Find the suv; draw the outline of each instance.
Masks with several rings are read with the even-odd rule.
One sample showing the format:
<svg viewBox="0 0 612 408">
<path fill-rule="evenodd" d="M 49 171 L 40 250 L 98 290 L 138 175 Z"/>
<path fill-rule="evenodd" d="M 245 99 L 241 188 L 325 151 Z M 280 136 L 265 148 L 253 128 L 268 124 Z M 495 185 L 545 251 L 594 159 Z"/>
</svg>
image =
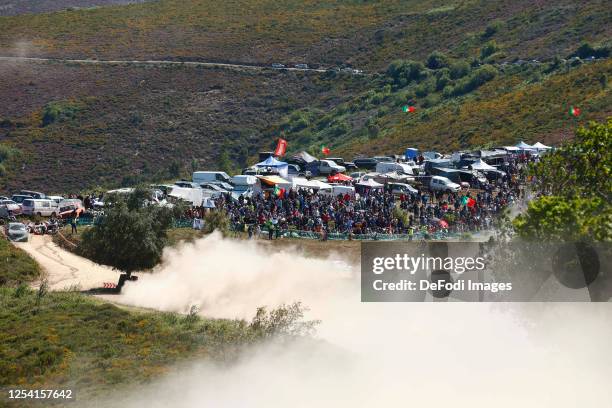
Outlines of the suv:
<svg viewBox="0 0 612 408">
<path fill-rule="evenodd" d="M 346 168 L 335 163 L 334 161 L 330 160 L 320 160 L 319 169 L 319 174 L 323 174 L 342 173 L 346 171 Z"/>
<path fill-rule="evenodd" d="M 430 183 L 430 189 L 433 191 L 457 192 L 461 189 L 460 185 L 451 181 L 451 180 L 445 177 L 439 176 L 432 176 Z"/>
<path fill-rule="evenodd" d="M 354 165 L 361 169 L 366 169 L 371 170 L 375 169 L 376 166 L 378 162 L 375 159 L 371 158 L 357 158 L 353 160 Z"/>
</svg>

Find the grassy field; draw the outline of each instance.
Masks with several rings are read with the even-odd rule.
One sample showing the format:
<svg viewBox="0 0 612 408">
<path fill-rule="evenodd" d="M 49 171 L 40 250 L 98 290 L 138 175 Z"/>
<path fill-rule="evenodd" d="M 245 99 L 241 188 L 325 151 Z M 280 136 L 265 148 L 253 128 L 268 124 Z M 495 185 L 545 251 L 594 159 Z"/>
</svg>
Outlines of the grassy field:
<svg viewBox="0 0 612 408">
<path fill-rule="evenodd" d="M 203 319 L 192 315 L 127 310 L 78 293 L 42 293 L 22 286 L 17 288 L 0 287 L 0 386 L 67 387 L 74 388 L 82 399 L 109 392 L 118 392 L 128 384 L 145 383 L 167 371 L 170 365 L 189 358 L 207 358 L 219 361 L 228 361 L 240 347 L 256 339 L 259 334 L 244 321 Z"/>
<path fill-rule="evenodd" d="M 13 286 L 32 281 L 39 277 L 41 271 L 39 265 L 22 250 L 13 246 L 2 236 L 0 236 L 0 286 Z"/>
</svg>

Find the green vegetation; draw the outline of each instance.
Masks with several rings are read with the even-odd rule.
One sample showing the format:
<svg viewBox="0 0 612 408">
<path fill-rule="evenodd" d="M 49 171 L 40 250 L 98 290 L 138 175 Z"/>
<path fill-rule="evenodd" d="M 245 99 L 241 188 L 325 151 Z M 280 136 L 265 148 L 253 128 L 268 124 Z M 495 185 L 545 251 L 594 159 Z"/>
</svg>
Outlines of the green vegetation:
<svg viewBox="0 0 612 408">
<path fill-rule="evenodd" d="M 86 257 L 98 263 L 111 266 L 125 272 L 129 275 L 134 271 L 151 268 L 159 262 L 164 248 L 167 243 L 167 231 L 172 227 L 175 217 L 183 211 L 178 207 L 171 208 L 145 204 L 151 195 L 150 189 L 138 187 L 127 196 L 106 197 L 106 201 L 110 207 L 96 224 L 86 230 L 82 235 L 78 251 Z"/>
<path fill-rule="evenodd" d="M 531 202 L 526 213 L 515 218 L 514 225 L 520 235 L 530 239 L 572 241 L 578 240 L 597 241 L 612 241 L 612 117 L 604 124 L 591 123 L 586 127 L 577 130 L 575 139 L 554 152 L 546 155 L 531 169 L 538 182 L 539 189 L 544 196 Z"/>
<path fill-rule="evenodd" d="M 32 281 L 39 277 L 41 271 L 39 265 L 21 249 L 15 247 L 4 238 L 0 238 L 0 286 L 12 286 Z"/>
<path fill-rule="evenodd" d="M 231 362 L 244 346 L 273 336 L 290 338 L 308 334 L 317 322 L 303 321 L 303 307 L 299 304 L 284 306 L 270 311 L 258 310 L 253 321 L 205 319 L 199 317 L 194 307 L 188 315 L 169 313 L 156 313 L 122 309 L 76 292 L 52 293 L 31 290 L 22 286 L 15 288 L 0 287 L 0 386 L 14 386 L 24 384 L 34 387 L 70 386 L 78 390 L 82 399 L 111 390 L 118 393 L 118 387 L 139 383 L 144 383 L 167 371 L 172 364 L 193 357 L 207 358 L 218 361 Z"/>
<path fill-rule="evenodd" d="M 47 56 L 110 59 L 157 59 L 227 61 L 261 65 L 304 62 L 314 67 L 349 66 L 365 70 L 366 76 L 341 72 L 311 73 L 264 70 L 259 72 L 196 68 L 189 66 L 84 66 L 72 64 L 9 65 L 0 77 L 0 137 L 24 153 L 18 163 L 11 163 L 0 177 L 0 189 L 27 187 L 64 192 L 71 189 L 102 188 L 187 177 L 194 169 L 222 169 L 234 172 L 251 163 L 259 150 L 272 148 L 281 133 L 289 142 L 290 153 L 303 148 L 315 154 L 323 143 L 339 156 L 400 152 L 407 146 L 446 150 L 488 146 L 526 139 L 555 143 L 572 134 L 575 124 L 562 115 L 570 104 L 582 107 L 582 120 L 602 120 L 608 115 L 611 102 L 608 81 L 610 62 L 562 61 L 569 57 L 606 57 L 610 50 L 607 2 L 595 0 L 578 4 L 568 0 L 540 5 L 520 0 L 505 8 L 489 1 L 452 2 L 401 0 L 378 2 L 355 0 L 304 2 L 295 0 L 280 3 L 269 0 L 230 1 L 218 4 L 209 0 L 163 0 L 144 4 L 1 18 L 0 54 L 28 53 Z M 415 114 L 405 115 L 399 111 L 406 103 L 417 107 Z M 511 64 L 518 60 L 538 59 L 542 63 Z"/>
</svg>

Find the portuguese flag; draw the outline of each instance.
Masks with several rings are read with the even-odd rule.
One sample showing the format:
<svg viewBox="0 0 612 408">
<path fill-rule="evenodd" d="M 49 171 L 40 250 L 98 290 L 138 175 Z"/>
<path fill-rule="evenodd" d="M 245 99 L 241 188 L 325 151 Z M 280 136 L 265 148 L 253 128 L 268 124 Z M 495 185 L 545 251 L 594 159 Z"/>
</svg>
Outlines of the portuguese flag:
<svg viewBox="0 0 612 408">
<path fill-rule="evenodd" d="M 321 153 L 327 156 L 328 155 L 330 154 L 330 150 L 327 146 L 323 145 L 321 147 Z"/>
<path fill-rule="evenodd" d="M 416 108 L 413 106 L 409 106 L 407 105 L 403 107 L 402 110 L 405 113 L 411 113 L 415 112 Z"/>
<path fill-rule="evenodd" d="M 579 117 L 581 113 L 581 112 L 580 108 L 572 106 L 570 106 L 569 113 L 571 115 L 575 117 Z"/>
<path fill-rule="evenodd" d="M 277 185 L 275 185 L 274 190 L 273 192 L 275 196 L 279 197 L 284 198 L 285 190 L 286 189 L 281 188 Z"/>
</svg>

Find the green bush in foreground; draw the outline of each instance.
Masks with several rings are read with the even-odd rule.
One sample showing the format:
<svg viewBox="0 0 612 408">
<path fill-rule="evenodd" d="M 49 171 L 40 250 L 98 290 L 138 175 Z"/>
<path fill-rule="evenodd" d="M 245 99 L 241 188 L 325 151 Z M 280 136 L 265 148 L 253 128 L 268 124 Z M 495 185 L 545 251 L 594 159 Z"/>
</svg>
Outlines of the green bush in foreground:
<svg viewBox="0 0 612 408">
<path fill-rule="evenodd" d="M 591 123 L 588 127 L 577 130 L 575 139 L 556 151 L 545 155 L 539 163 L 532 167 L 532 172 L 538 183 L 538 187 L 543 196 L 531 202 L 526 213 L 515 218 L 514 225 L 519 235 L 532 239 L 577 240 L 612 241 L 612 117 L 605 124 Z"/>
<path fill-rule="evenodd" d="M 41 271 L 39 265 L 21 249 L 15 247 L 4 239 L 0 239 L 0 286 L 7 285 L 16 285 L 34 280 L 39 277 Z"/>
</svg>

